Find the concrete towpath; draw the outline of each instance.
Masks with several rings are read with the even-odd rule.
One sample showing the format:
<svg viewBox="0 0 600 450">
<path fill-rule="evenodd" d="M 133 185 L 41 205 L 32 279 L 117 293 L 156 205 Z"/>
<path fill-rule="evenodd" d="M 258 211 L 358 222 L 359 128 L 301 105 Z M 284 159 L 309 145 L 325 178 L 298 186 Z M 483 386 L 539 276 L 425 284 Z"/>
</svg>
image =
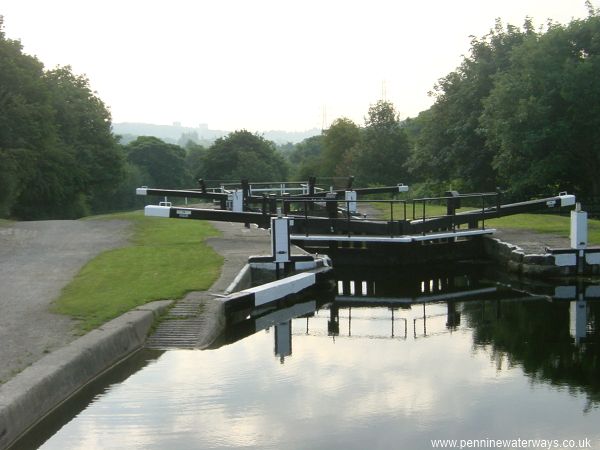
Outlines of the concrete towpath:
<svg viewBox="0 0 600 450">
<path fill-rule="evenodd" d="M 210 223 L 223 234 L 221 236 L 208 238 L 206 241 L 215 251 L 224 257 L 224 261 L 219 279 L 211 286 L 210 292 L 217 293 L 224 293 L 240 271 L 246 265 L 249 256 L 262 256 L 271 254 L 271 249 L 270 234 L 268 230 L 257 228 L 253 226 L 246 228 L 241 224 L 237 223 L 223 222 L 212 222 Z"/>
<path fill-rule="evenodd" d="M 51 305 L 63 289 L 86 263 L 103 251 L 126 245 L 131 232 L 130 222 L 118 220 L 57 220 L 55 221 L 14 222 L 0 228 L 0 362 L 0 386 L 25 368 L 52 352 L 70 343 L 79 337 L 74 331 L 75 325 L 71 318 L 51 312 Z M 254 227 L 248 229 L 237 223 L 211 222 L 221 232 L 222 236 L 209 238 L 206 243 L 225 258 L 220 277 L 211 287 L 210 292 L 223 293 L 246 263 L 249 255 L 265 255 L 270 253 L 270 236 L 268 231 Z"/>
<path fill-rule="evenodd" d="M 50 312 L 51 302 L 59 296 L 61 291 L 73 278 L 83 265 L 100 253 L 126 244 L 130 232 L 129 221 L 70 220 L 52 221 L 16 222 L 0 227 L 0 362 L 0 385 L 40 358 L 76 339 L 77 335 L 73 333 L 74 325 L 70 318 Z"/>
<path fill-rule="evenodd" d="M 553 249 L 570 248 L 570 238 L 554 234 L 542 234 L 531 230 L 523 229 L 498 229 L 491 237 L 510 244 L 515 245 L 521 248 L 524 254 L 531 255 L 539 255 L 549 253 L 545 250 L 549 248 Z"/>
</svg>

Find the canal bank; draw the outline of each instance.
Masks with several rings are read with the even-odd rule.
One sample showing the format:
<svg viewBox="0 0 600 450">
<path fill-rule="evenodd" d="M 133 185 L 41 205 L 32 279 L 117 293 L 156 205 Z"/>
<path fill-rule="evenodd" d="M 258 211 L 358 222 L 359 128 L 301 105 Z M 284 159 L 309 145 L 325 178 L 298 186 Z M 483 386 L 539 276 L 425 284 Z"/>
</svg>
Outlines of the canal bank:
<svg viewBox="0 0 600 450">
<path fill-rule="evenodd" d="M 569 238 L 553 234 L 543 234 L 524 229 L 499 229 L 492 235 L 483 237 L 483 255 L 509 272 L 527 277 L 544 278 L 569 277 L 581 275 L 588 276 L 596 276 L 600 274 L 600 247 L 590 246 L 581 251 L 571 248 L 571 242 Z"/>
<path fill-rule="evenodd" d="M 41 353 L 40 357 L 19 373 L 0 386 L 0 449 L 4 449 L 20 435 L 50 411 L 98 375 L 143 346 L 149 333 L 156 321 L 170 307 L 171 301 L 161 301 L 145 305 L 127 313 L 80 338 L 74 340 L 68 327 L 63 330 L 65 344 L 50 353 Z M 208 299 L 222 296 L 252 255 L 267 255 L 271 252 L 269 232 L 254 227 L 246 228 L 230 223 L 215 223 L 214 226 L 222 232 L 222 236 L 207 239 L 207 243 L 225 258 L 220 276 L 207 293 L 190 293 L 191 297 L 202 295 Z M 26 320 L 20 325 L 23 334 L 53 326 L 53 320 Z M 15 333 L 16 348 L 20 353 L 32 354 L 38 350 L 39 343 L 30 341 L 19 342 Z M 8 318 L 12 306 L 22 308 L 23 303 L 3 302 L 3 315 Z M 37 294 L 36 301 L 45 299 L 46 310 L 54 298 Z M 44 252 L 35 250 L 35 257 L 44 260 Z M 76 259 L 81 265 L 93 256 L 91 252 L 89 257 Z M 18 314 L 22 318 L 31 317 L 27 310 Z M 54 258 L 60 258 L 60 249 L 57 249 Z M 35 277 L 35 272 L 29 271 L 28 276 Z M 25 245 L 31 242 L 25 240 L 18 245 Z M 75 276 L 76 271 L 71 271 L 69 277 Z M 66 276 L 62 273 L 60 280 Z"/>
</svg>

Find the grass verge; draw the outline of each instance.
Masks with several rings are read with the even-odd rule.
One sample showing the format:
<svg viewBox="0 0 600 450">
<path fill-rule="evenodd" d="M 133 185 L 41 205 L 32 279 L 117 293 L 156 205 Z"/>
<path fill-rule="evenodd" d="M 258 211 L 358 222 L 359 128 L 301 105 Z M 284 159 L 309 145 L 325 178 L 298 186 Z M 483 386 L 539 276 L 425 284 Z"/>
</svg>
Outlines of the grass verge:
<svg viewBox="0 0 600 450">
<path fill-rule="evenodd" d="M 544 234 L 554 234 L 566 237 L 570 236 L 570 217 L 553 214 L 519 214 L 495 219 L 487 220 L 485 223 L 486 227 L 512 229 L 525 229 Z M 588 243 L 591 245 L 600 245 L 600 220 L 588 219 Z M 438 216 L 446 214 L 446 207 L 439 205 L 426 205 L 426 217 Z M 373 206 L 381 212 L 381 218 L 384 220 L 389 220 L 391 215 L 390 206 L 388 203 L 372 203 Z M 399 205 L 394 205 L 394 220 L 403 218 L 403 208 Z M 408 218 L 412 220 L 412 206 L 406 210 Z M 418 218 L 422 217 L 422 209 L 417 206 L 416 216 Z M 465 211 L 471 208 L 464 208 L 458 211 Z"/>
<path fill-rule="evenodd" d="M 71 316 L 78 320 L 82 332 L 88 331 L 140 305 L 155 300 L 180 298 L 190 291 L 208 289 L 219 276 L 223 258 L 203 242 L 207 237 L 220 235 L 218 231 L 205 222 L 145 217 L 141 211 L 100 216 L 94 219 L 128 220 L 133 222 L 134 233 L 128 246 L 104 252 L 84 266 L 72 282 L 66 287 L 54 305 L 54 311 Z"/>
</svg>

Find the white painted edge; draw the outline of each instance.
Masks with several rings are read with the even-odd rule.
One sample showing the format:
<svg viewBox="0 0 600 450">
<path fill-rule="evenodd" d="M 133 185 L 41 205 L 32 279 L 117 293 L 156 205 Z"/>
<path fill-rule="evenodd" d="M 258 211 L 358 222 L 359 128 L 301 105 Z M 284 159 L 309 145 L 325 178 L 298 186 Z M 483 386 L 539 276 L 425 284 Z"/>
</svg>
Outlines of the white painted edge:
<svg viewBox="0 0 600 450">
<path fill-rule="evenodd" d="M 600 253 L 596 252 L 586 252 L 585 255 L 585 259 L 587 264 L 592 265 L 600 264 Z"/>
<path fill-rule="evenodd" d="M 315 260 L 311 261 L 297 261 L 293 264 L 295 264 L 295 269 L 298 270 L 311 270 L 317 268 L 318 264 L 318 260 Z"/>
<path fill-rule="evenodd" d="M 293 305 L 289 308 L 279 309 L 268 314 L 255 319 L 255 330 L 258 331 L 268 328 L 277 324 L 285 322 L 303 315 L 313 313 L 317 308 L 316 300 L 312 300 L 307 302 Z"/>
<path fill-rule="evenodd" d="M 244 293 L 253 293 L 255 297 L 255 306 L 258 306 L 266 304 L 282 298 L 286 296 L 300 291 L 315 284 L 316 282 L 316 273 L 302 273 L 296 275 L 242 291 Z"/>
<path fill-rule="evenodd" d="M 450 232 L 411 236 L 414 241 L 419 241 L 439 239 L 443 239 L 457 237 L 463 237 L 485 235 L 489 234 L 493 234 L 497 229 L 491 229 L 477 230 L 470 230 Z"/>
<path fill-rule="evenodd" d="M 555 289 L 554 296 L 555 298 L 568 299 L 574 299 L 576 296 L 576 286 L 556 286 Z"/>
<path fill-rule="evenodd" d="M 561 206 L 568 206 L 575 205 L 576 201 L 576 199 L 575 195 L 565 194 L 567 195 L 560 195 L 559 197 L 561 202 Z"/>
<path fill-rule="evenodd" d="M 413 240 L 409 237 L 403 236 L 395 237 L 369 236 L 362 236 L 354 235 L 350 236 L 338 235 L 311 235 L 307 236 L 302 234 L 296 235 L 291 234 L 289 238 L 293 241 L 334 241 L 357 242 L 399 242 L 408 243 Z"/>
<path fill-rule="evenodd" d="M 228 295 L 237 290 L 240 286 L 245 278 L 249 276 L 249 272 L 251 268 L 249 264 L 246 264 L 238 273 L 234 279 L 225 290 L 224 294 Z"/>
<path fill-rule="evenodd" d="M 413 297 L 389 298 L 382 298 L 367 296 L 357 296 L 340 295 L 336 296 L 336 300 L 340 300 L 348 302 L 355 302 L 359 303 L 363 302 L 368 303 L 378 303 L 383 302 L 388 303 L 407 304 L 431 302 L 435 302 L 448 299 L 454 299 L 496 292 L 498 291 L 498 287 L 490 287 L 488 288 L 483 288 L 466 291 L 454 292 Z"/>
<path fill-rule="evenodd" d="M 157 217 L 170 218 L 170 213 L 171 207 L 165 206 L 149 205 L 144 208 L 144 212 L 145 216 L 152 217 Z"/>
<path fill-rule="evenodd" d="M 575 254 L 571 253 L 572 254 L 553 254 L 555 263 L 556 266 L 575 266 L 577 262 L 577 258 Z"/>
<path fill-rule="evenodd" d="M 589 298 L 591 297 L 595 298 L 600 297 L 600 286 L 587 286 L 585 290 L 585 298 Z"/>
<path fill-rule="evenodd" d="M 491 228 L 483 230 L 470 230 L 430 234 L 424 235 L 413 235 L 393 237 L 358 235 L 311 235 L 293 234 L 289 236 L 292 241 L 330 241 L 353 242 L 391 242 L 406 243 L 431 240 L 473 236 L 492 234 L 497 230 Z"/>
</svg>

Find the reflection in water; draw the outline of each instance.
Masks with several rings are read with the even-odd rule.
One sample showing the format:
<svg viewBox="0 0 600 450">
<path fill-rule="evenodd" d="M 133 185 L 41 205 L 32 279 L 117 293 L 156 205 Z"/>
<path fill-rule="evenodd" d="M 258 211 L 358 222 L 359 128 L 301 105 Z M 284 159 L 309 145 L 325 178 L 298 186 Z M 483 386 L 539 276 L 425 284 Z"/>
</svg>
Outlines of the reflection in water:
<svg viewBox="0 0 600 450">
<path fill-rule="evenodd" d="M 142 370 L 135 368 L 108 386 L 83 410 L 43 445 L 43 449 L 194 448 L 391 448 L 431 449 L 431 439 L 591 439 L 594 446 L 600 445 L 597 423 L 600 418 L 600 342 L 596 324 L 600 308 L 595 286 L 569 286 L 563 289 L 548 285 L 524 286 L 498 284 L 483 272 L 455 271 L 423 274 L 371 274 L 360 270 L 361 276 L 338 272 L 334 291 L 284 304 L 276 309 L 240 312 L 229 317 L 226 331 L 205 351 L 173 350 L 154 355 Z"/>
<path fill-rule="evenodd" d="M 576 345 L 579 345 L 586 340 L 588 331 L 588 307 L 587 302 L 582 298 L 570 301 L 570 333 L 574 340 Z"/>
</svg>

